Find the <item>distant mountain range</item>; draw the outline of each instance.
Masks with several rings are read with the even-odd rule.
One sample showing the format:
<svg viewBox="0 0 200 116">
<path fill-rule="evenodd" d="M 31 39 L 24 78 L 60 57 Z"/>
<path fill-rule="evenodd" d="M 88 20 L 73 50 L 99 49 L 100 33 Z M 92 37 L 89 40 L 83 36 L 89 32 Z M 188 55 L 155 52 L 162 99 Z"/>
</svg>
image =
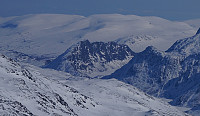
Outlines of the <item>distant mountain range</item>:
<svg viewBox="0 0 200 116">
<path fill-rule="evenodd" d="M 196 30 L 197 29 L 193 27 L 184 22 L 177 22 L 171 21 L 157 17 L 144 17 L 132 15 L 109 14 L 101 15 L 94 15 L 87 17 L 75 15 L 48 14 L 47 14 L 40 14 L 36 15 L 29 15 L 12 17 L 0 18 L 0 52 L 18 61 L 23 62 L 30 63 L 37 66 L 42 66 L 48 63 L 63 53 L 70 47 L 75 44 L 81 41 L 88 40 L 91 42 L 107 42 L 114 41 L 120 44 L 125 44 L 129 46 L 134 52 L 139 52 L 144 50 L 148 46 L 152 45 L 162 50 L 166 50 L 177 40 L 194 35 Z"/>
</svg>

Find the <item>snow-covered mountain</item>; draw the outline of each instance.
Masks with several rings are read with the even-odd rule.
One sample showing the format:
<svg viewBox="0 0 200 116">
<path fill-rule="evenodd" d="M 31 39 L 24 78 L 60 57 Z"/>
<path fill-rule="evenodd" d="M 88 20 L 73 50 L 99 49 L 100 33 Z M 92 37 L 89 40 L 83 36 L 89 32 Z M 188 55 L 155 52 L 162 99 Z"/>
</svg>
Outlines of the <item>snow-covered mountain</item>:
<svg viewBox="0 0 200 116">
<path fill-rule="evenodd" d="M 135 53 L 126 45 L 120 44 L 115 43 L 117 42 L 110 42 L 106 43 L 102 42 L 95 42 L 91 43 L 90 41 L 86 40 L 78 43 L 79 44 L 74 45 L 67 50 L 46 66 L 44 67 L 49 68 L 50 68 L 61 71 L 69 72 L 70 74 L 77 75 L 87 76 L 91 77 L 104 76 L 113 73 L 115 70 L 120 68 L 127 63 L 128 63 Z"/>
<path fill-rule="evenodd" d="M 199 28 L 195 36 L 192 36 L 192 37 L 180 40 L 179 40 L 172 45 L 167 51 L 168 52 L 176 52 L 181 54 L 185 56 L 187 56 L 192 55 L 200 53 L 200 38 L 199 40 L 200 36 L 200 30 Z"/>
<path fill-rule="evenodd" d="M 77 116 L 83 112 L 90 112 L 98 106 L 96 102 L 90 98 L 80 93 L 75 89 L 59 82 L 59 81 L 49 79 L 43 75 L 37 70 L 33 69 L 28 69 L 16 62 L 11 59 L 1 55 L 0 58 L 0 80 L 1 78 L 0 85 L 0 115 L 14 115 L 19 116 L 23 115 L 32 116 L 39 115 L 37 116 L 48 115 L 68 115 Z"/>
<path fill-rule="evenodd" d="M 164 95 L 165 96 L 169 98 L 173 98 L 174 99 L 172 103 L 173 104 L 175 105 L 186 106 L 192 107 L 192 111 L 197 112 L 198 115 L 200 112 L 200 102 L 199 95 L 200 85 L 199 87 L 200 79 L 200 50 L 200 35 L 199 30 L 198 30 L 195 36 L 181 40 L 177 41 L 167 52 L 171 52 L 177 54 L 175 53 L 180 53 L 182 56 L 183 57 L 180 63 L 181 65 L 181 70 L 179 74 L 179 77 L 171 80 L 168 82 L 165 88 L 166 91 Z"/>
<path fill-rule="evenodd" d="M 172 56 L 164 52 L 160 51 L 155 48 L 151 46 L 146 48 L 143 52 L 136 54 L 134 58 L 127 64 L 113 73 L 113 74 L 107 77 L 116 78 L 125 82 L 131 84 L 148 93 L 156 96 L 160 94 L 160 92 L 167 81 L 178 76 L 179 68 L 180 70 L 179 65 L 176 65 L 179 63 L 178 56 Z"/>
<path fill-rule="evenodd" d="M 109 80 L 100 80 L 96 79 L 90 80 L 77 80 L 69 74 L 46 69 L 42 69 L 32 66 L 25 64 L 20 64 L 5 56 L 1 54 L 0 59 L 0 107 L 0 115 L 13 115 L 22 116 L 20 115 L 35 116 L 50 115 L 55 116 L 60 115 L 65 116 L 69 115 L 74 116 L 108 116 L 106 115 L 115 116 L 119 116 L 123 115 L 127 116 L 134 115 L 140 115 L 142 116 L 151 115 L 155 116 L 160 115 L 172 115 L 181 116 L 188 115 L 184 113 L 176 109 L 176 108 L 161 100 L 150 96 L 146 94 L 131 86 L 113 79 Z"/>
<path fill-rule="evenodd" d="M 106 42 L 118 40 L 125 41 L 127 40 L 127 37 L 133 36 L 133 39 L 130 41 L 136 41 L 135 44 L 130 44 L 126 43 L 130 48 L 136 52 L 144 50 L 146 46 L 152 45 L 157 47 L 159 49 L 165 50 L 171 46 L 176 40 L 187 37 L 191 36 L 195 33 L 195 29 L 191 26 L 183 22 L 175 22 L 156 17 L 143 17 L 132 15 L 109 14 L 105 15 L 94 15 L 87 17 L 72 15 L 48 14 L 40 14 L 36 15 L 29 15 L 13 17 L 0 18 L 0 52 L 17 60 L 30 63 L 39 66 L 46 64 L 54 59 L 59 55 L 63 53 L 66 49 L 80 41 L 84 40 L 88 40 L 92 42 L 101 41 Z M 148 40 L 150 36 L 151 40 Z"/>
<path fill-rule="evenodd" d="M 199 30 L 195 35 L 189 38 L 183 39 L 176 42 L 165 52 L 158 50 L 152 46 L 147 48 L 143 52 L 136 54 L 132 60 L 127 64 L 115 72 L 111 75 L 103 78 L 116 78 L 125 82 L 131 84 L 148 93 L 152 95 L 157 96 L 164 97 L 169 99 L 173 99 L 172 104 L 175 105 L 184 106 L 192 108 L 190 112 L 199 112 L 199 108 L 200 102 L 198 98 L 199 94 L 199 86 L 200 80 L 199 82 L 200 72 L 200 44 L 200 35 Z"/>
<path fill-rule="evenodd" d="M 115 41 L 120 44 L 125 44 L 129 46 L 132 50 L 138 52 L 138 50 L 142 50 L 146 47 L 150 45 L 155 45 L 153 44 L 159 43 L 159 38 L 157 36 L 143 35 L 138 36 L 132 35 L 122 38 L 120 38 L 116 40 Z"/>
</svg>

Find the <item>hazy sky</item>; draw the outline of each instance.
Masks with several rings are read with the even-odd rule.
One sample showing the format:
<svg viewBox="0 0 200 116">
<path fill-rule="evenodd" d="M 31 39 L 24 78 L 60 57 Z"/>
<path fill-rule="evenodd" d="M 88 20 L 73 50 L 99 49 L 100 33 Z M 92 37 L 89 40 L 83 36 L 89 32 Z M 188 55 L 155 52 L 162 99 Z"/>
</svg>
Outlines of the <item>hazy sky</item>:
<svg viewBox="0 0 200 116">
<path fill-rule="evenodd" d="M 50 13 L 69 14 L 73 14 L 82 15 L 86 16 L 96 14 L 108 14 L 112 13 L 129 14 L 133 14 L 143 16 L 157 16 L 168 19 L 173 20 L 184 20 L 189 19 L 200 18 L 200 12 L 199 14 L 200 9 L 199 4 L 200 6 L 200 0 L 0 0 L 0 16 L 2 17 L 13 16 L 29 14 L 44 13 Z"/>
</svg>

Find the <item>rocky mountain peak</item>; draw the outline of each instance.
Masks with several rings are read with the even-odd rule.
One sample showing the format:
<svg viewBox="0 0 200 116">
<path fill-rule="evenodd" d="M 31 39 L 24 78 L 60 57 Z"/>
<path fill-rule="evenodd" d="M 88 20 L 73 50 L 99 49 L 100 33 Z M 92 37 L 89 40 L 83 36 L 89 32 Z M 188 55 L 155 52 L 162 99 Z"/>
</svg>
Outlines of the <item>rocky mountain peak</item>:
<svg viewBox="0 0 200 116">
<path fill-rule="evenodd" d="M 106 72 L 112 73 L 116 68 L 118 69 L 126 63 L 133 57 L 135 53 L 126 45 L 120 44 L 115 43 L 117 42 L 107 42 L 109 43 L 101 42 L 95 42 L 91 43 L 90 41 L 86 40 L 82 41 L 68 49 L 68 50 L 53 61 L 46 67 L 48 68 L 52 68 L 58 70 L 69 72 L 72 74 L 77 74 L 77 72 L 88 75 L 92 76 L 96 76 L 96 74 L 92 74 L 96 72 L 104 74 Z M 68 68 L 71 67 L 73 68 Z"/>
<path fill-rule="evenodd" d="M 196 54 L 200 53 L 200 36 L 199 32 L 200 30 L 198 30 L 197 34 L 191 37 L 179 40 L 174 43 L 166 52 L 176 52 L 181 54 L 187 56 L 194 54 Z"/>
<path fill-rule="evenodd" d="M 150 53 L 155 52 L 159 52 L 159 50 L 153 46 L 149 46 L 142 52 L 149 52 Z"/>
<path fill-rule="evenodd" d="M 162 57 L 166 54 L 164 52 L 159 50 L 156 48 L 152 46 L 148 46 L 143 52 L 138 53 L 139 57 L 143 57 L 142 58 L 147 59 L 147 58 L 150 59 L 152 57 L 156 57 L 154 56 L 158 57 Z M 142 59 L 140 58 L 138 58 L 140 59 Z"/>
<path fill-rule="evenodd" d="M 195 35 L 200 34 L 200 27 L 196 33 L 197 34 Z"/>
<path fill-rule="evenodd" d="M 197 34 L 191 37 L 179 40 L 172 45 L 166 52 L 157 50 L 157 49 L 151 46 L 146 48 L 143 52 L 137 53 L 131 61 L 127 64 L 110 75 L 104 78 L 115 78 L 117 79 L 133 85 L 146 92 L 149 94 L 174 100 L 171 102 L 173 105 L 186 106 L 192 108 L 190 111 L 193 112 L 198 112 L 197 114 L 199 115 L 200 104 L 199 93 L 200 88 L 199 84 L 200 80 L 200 35 L 197 31 Z"/>
</svg>

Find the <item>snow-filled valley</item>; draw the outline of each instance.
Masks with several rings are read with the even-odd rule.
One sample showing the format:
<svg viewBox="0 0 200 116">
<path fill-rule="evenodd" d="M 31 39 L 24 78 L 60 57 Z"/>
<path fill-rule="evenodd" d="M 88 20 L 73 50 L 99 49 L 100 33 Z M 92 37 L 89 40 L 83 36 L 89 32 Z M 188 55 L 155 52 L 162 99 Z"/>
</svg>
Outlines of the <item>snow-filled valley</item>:
<svg viewBox="0 0 200 116">
<path fill-rule="evenodd" d="M 57 116 L 64 116 L 68 115 L 77 116 L 191 116 L 198 116 L 200 112 L 199 87 L 200 57 L 199 59 L 200 43 L 200 32 L 198 20 L 192 20 L 181 22 L 171 21 L 157 17 L 145 17 L 133 15 L 108 14 L 102 15 L 94 15 L 86 17 L 77 15 L 45 14 L 40 14 L 36 15 L 30 15 L 0 18 L 0 55 L 0 73 L 0 114 L 19 116 L 23 115 L 32 116 L 44 116 L 48 115 Z"/>
</svg>

